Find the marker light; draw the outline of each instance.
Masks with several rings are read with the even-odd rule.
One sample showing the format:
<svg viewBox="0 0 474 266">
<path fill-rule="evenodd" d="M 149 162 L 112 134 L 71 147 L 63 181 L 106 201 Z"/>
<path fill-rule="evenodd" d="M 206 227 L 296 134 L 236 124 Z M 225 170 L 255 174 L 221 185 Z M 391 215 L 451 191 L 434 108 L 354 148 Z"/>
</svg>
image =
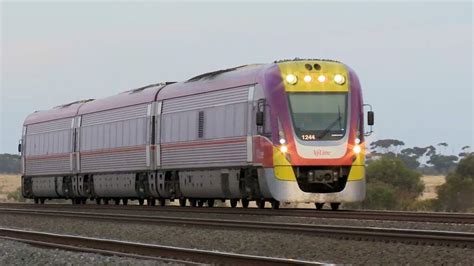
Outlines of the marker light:
<svg viewBox="0 0 474 266">
<path fill-rule="evenodd" d="M 312 81 L 312 77 L 310 75 L 306 75 L 304 78 L 304 81 L 308 83 Z"/>
<path fill-rule="evenodd" d="M 293 85 L 297 83 L 297 78 L 296 76 L 292 74 L 288 74 L 286 77 L 286 80 L 288 83 Z"/>
<path fill-rule="evenodd" d="M 282 143 L 282 145 L 286 143 L 286 140 L 283 138 L 282 137 L 279 141 L 281 145 Z"/>
<path fill-rule="evenodd" d="M 282 153 L 286 153 L 288 150 L 287 146 L 283 145 L 281 147 L 280 145 L 280 150 Z"/>
<path fill-rule="evenodd" d="M 361 151 L 361 147 L 359 145 L 355 145 L 353 148 L 353 150 L 355 154 L 359 154 Z"/>
<path fill-rule="evenodd" d="M 344 76 L 340 74 L 336 74 L 334 77 L 335 84 L 336 83 L 340 85 L 344 84 L 345 80 L 345 77 Z"/>
<path fill-rule="evenodd" d="M 360 139 L 359 138 L 355 138 L 355 143 L 358 144 L 360 143 Z"/>
<path fill-rule="evenodd" d="M 320 75 L 319 77 L 318 75 L 318 81 L 322 83 L 323 82 L 325 82 L 326 78 L 324 75 Z"/>
</svg>

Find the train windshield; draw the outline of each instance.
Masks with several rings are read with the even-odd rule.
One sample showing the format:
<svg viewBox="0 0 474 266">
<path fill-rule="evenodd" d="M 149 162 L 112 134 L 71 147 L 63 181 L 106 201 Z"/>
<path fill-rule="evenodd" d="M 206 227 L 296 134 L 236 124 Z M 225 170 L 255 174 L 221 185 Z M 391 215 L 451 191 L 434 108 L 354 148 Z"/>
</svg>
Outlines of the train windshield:
<svg viewBox="0 0 474 266">
<path fill-rule="evenodd" d="M 289 93 L 290 110 L 296 135 L 302 140 L 306 141 L 325 140 L 335 140 L 340 139 L 345 135 L 347 122 L 347 93 L 331 93 L 319 92 L 303 93 Z"/>
</svg>

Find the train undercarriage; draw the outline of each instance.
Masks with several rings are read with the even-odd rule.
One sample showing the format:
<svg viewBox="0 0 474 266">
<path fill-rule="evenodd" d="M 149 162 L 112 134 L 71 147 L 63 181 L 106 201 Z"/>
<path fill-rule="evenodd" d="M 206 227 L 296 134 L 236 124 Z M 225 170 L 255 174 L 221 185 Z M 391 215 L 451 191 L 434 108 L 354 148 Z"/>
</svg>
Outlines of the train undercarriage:
<svg viewBox="0 0 474 266">
<path fill-rule="evenodd" d="M 138 201 L 139 205 L 153 206 L 157 205 L 164 206 L 169 202 L 178 201 L 179 206 L 185 206 L 200 207 L 204 206 L 213 207 L 220 201 L 225 203 L 228 199 L 232 208 L 238 207 L 238 203 L 246 209 L 253 200 L 258 208 L 265 208 L 267 201 L 274 210 L 280 208 L 280 202 L 272 197 L 261 178 L 262 168 L 237 168 L 231 169 L 193 170 L 180 171 L 176 170 L 140 172 L 105 173 L 59 176 L 22 176 L 22 197 L 33 199 L 36 204 L 44 204 L 46 200 L 57 199 L 68 199 L 75 205 L 84 204 L 89 200 L 101 204 L 128 205 L 129 201 Z M 339 208 L 339 203 L 332 203 L 331 208 L 335 210 Z M 316 209 L 321 209 L 324 203 L 315 203 Z"/>
</svg>

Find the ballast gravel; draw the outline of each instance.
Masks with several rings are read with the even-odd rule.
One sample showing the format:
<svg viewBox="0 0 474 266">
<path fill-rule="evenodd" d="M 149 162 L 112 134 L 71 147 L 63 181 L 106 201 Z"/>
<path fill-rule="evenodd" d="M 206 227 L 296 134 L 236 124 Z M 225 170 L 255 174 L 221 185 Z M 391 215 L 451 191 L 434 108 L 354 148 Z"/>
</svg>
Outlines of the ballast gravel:
<svg viewBox="0 0 474 266">
<path fill-rule="evenodd" d="M 152 266 L 157 265 L 171 265 L 163 262 L 148 260 L 143 260 L 123 257 L 111 256 L 105 256 L 92 253 L 87 253 L 73 252 L 55 249 L 45 249 L 39 248 L 23 243 L 0 239 L 0 265 L 117 265 L 121 266 L 136 265 Z"/>
<path fill-rule="evenodd" d="M 449 247 L 408 245 L 408 244 L 344 240 L 322 237 L 317 237 L 310 235 L 260 231 L 244 231 L 232 229 L 217 229 L 178 225 L 174 226 L 115 223 L 96 221 L 77 220 L 68 218 L 56 218 L 21 215 L 1 214 L 0 219 L 0 227 L 15 228 L 57 233 L 133 241 L 191 248 L 267 256 L 289 258 L 339 264 L 413 264 L 417 265 L 442 264 L 463 264 L 470 265 L 474 260 L 474 254 L 473 249 Z"/>
<path fill-rule="evenodd" d="M 253 214 L 250 212 L 247 214 L 217 213 L 206 213 L 206 207 L 202 208 L 202 212 L 190 212 L 175 210 L 167 210 L 157 206 L 153 207 L 140 208 L 139 206 L 124 206 L 125 208 L 104 208 L 104 206 L 87 205 L 87 208 L 74 208 L 74 206 L 69 207 L 62 205 L 56 207 L 52 204 L 47 206 L 46 210 L 54 210 L 70 212 L 92 212 L 116 214 L 147 216 L 167 216 L 189 218 L 223 219 L 232 220 L 241 220 L 266 222 L 289 223 L 311 224 L 320 225 L 340 225 L 351 226 L 393 228 L 407 229 L 426 230 L 456 231 L 463 232 L 474 232 L 474 224 L 431 223 L 427 222 L 393 221 L 388 220 L 344 219 L 330 218 L 285 216 Z M 41 205 L 38 209 L 42 209 Z"/>
<path fill-rule="evenodd" d="M 115 209 L 88 210 L 85 209 L 76 211 L 83 212 L 95 212 L 117 214 L 124 214 L 144 216 L 167 216 L 189 218 L 223 219 L 230 220 L 258 221 L 263 222 L 289 223 L 329 225 L 344 225 L 349 226 L 393 228 L 407 229 L 426 230 L 456 231 L 465 232 L 474 232 L 474 224 L 462 224 L 440 223 L 418 222 L 379 220 L 367 220 L 326 218 L 310 217 L 298 217 L 271 215 L 243 214 L 238 215 L 234 214 L 226 214 L 206 213 L 204 210 L 203 213 L 191 212 L 167 211 L 159 211 L 153 212 L 153 208 L 149 211 L 141 210 L 123 209 L 125 210 Z M 75 210 L 69 209 L 63 211 L 73 211 Z"/>
</svg>

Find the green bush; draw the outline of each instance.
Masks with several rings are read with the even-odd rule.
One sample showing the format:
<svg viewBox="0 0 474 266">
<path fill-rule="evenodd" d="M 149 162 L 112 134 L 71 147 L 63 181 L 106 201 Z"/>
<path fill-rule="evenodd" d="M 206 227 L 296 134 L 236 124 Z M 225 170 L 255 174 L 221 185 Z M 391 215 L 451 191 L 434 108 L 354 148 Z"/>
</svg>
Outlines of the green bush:
<svg viewBox="0 0 474 266">
<path fill-rule="evenodd" d="M 355 208 L 376 209 L 399 210 L 406 210 L 414 208 L 413 204 L 424 189 L 424 186 L 420 179 L 421 175 L 420 173 L 407 167 L 400 158 L 393 156 L 384 156 L 379 159 L 373 161 L 368 165 L 366 169 L 367 189 L 366 198 L 362 203 L 356 204 L 349 204 L 349 207 Z"/>
<path fill-rule="evenodd" d="M 438 192 L 438 199 L 435 206 L 437 210 L 444 211 L 465 212 L 474 210 L 474 155 L 470 155 L 461 160 L 453 173 L 448 174 L 446 178 L 446 183 L 439 187 Z"/>
<path fill-rule="evenodd" d="M 392 209 L 396 208 L 397 202 L 397 198 L 395 189 L 383 183 L 374 183 L 372 182 L 367 184 L 367 191 L 366 198 L 361 205 L 362 208 L 379 209 Z"/>
</svg>

